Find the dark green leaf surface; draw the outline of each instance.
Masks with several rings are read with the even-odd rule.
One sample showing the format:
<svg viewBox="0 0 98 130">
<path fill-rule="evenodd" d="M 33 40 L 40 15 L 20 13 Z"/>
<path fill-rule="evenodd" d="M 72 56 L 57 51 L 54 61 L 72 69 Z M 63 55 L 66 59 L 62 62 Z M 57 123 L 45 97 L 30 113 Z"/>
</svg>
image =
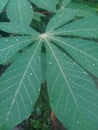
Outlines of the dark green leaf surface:
<svg viewBox="0 0 98 130">
<path fill-rule="evenodd" d="M 0 14 L 2 12 L 8 1 L 9 0 L 0 0 Z"/>
<path fill-rule="evenodd" d="M 31 23 L 33 16 L 33 10 L 31 5 L 28 0 L 10 0 L 7 7 L 7 14 L 9 19 L 13 22 L 17 22 L 29 25 Z"/>
<path fill-rule="evenodd" d="M 91 7 L 85 4 L 82 4 L 81 2 L 81 4 L 73 2 L 72 2 L 68 4 L 67 7 L 64 8 L 69 8 L 78 9 L 78 11 L 77 16 L 82 17 L 87 17 L 95 15 L 97 15 L 97 14 L 94 8 Z"/>
<path fill-rule="evenodd" d="M 54 17 L 53 15 L 53 17 L 48 24 L 47 28 L 47 32 L 49 32 L 49 33 L 57 28 L 70 21 L 74 18 L 77 13 L 77 10 L 71 9 L 60 9 L 60 11 L 59 9 Z"/>
<path fill-rule="evenodd" d="M 29 44 L 33 41 L 33 37 L 31 36 L 18 36 L 14 37 L 10 37 L 4 38 L 0 38 L 0 64 L 3 64 L 9 60 L 17 51 L 21 50 L 21 49 Z"/>
<path fill-rule="evenodd" d="M 38 35 L 37 31 L 36 31 L 27 25 L 15 22 L 0 22 L 0 30 L 10 33 L 19 34 L 27 35 L 31 35 L 35 36 Z"/>
<path fill-rule="evenodd" d="M 40 42 L 35 44 L 30 48 L 32 49 L 27 50 L 23 56 L 19 57 L 19 58 L 15 63 L 11 65 L 0 79 L 0 129 L 3 130 L 3 128 L 6 130 L 12 130 L 13 127 L 29 116 L 33 108 L 33 106 L 35 102 L 38 97 L 41 83 L 41 73 L 40 56 Z"/>
<path fill-rule="evenodd" d="M 92 80 L 87 73 L 69 58 L 66 54 L 61 52 L 58 48 L 53 45 L 52 44 L 51 42 L 47 41 L 48 46 L 47 47 L 48 51 L 47 58 L 48 59 L 47 64 L 48 68 L 47 70 L 48 90 L 50 99 L 50 103 L 53 110 L 59 119 L 61 120 L 68 130 L 97 130 L 98 128 L 98 90 Z"/>
<path fill-rule="evenodd" d="M 57 11 L 56 10 L 56 5 L 58 2 L 58 0 L 30 0 L 30 1 L 40 8 L 53 12 Z"/>
<path fill-rule="evenodd" d="M 45 15 L 39 12 L 34 12 L 33 20 L 35 20 L 41 22 L 41 17 L 45 17 Z"/>
<path fill-rule="evenodd" d="M 67 7 L 65 6 L 73 0 L 62 0 L 61 7 L 62 8 Z"/>
<path fill-rule="evenodd" d="M 94 16 L 93 17 L 85 18 L 75 21 L 69 24 L 64 26 L 61 28 L 60 28 L 54 32 L 56 35 L 71 35 L 78 36 L 87 37 L 94 38 L 98 38 L 98 17 Z"/>
<path fill-rule="evenodd" d="M 98 130 L 98 88 L 95 80 L 98 79 L 98 43 L 92 41 L 92 38 L 98 38 L 98 18 L 97 16 L 82 18 L 86 15 L 80 15 L 84 10 L 82 5 L 82 10 L 76 9 L 65 7 L 71 0 L 62 0 L 64 3 L 60 9 L 56 10 L 57 4 L 60 2 L 57 0 L 9 0 L 7 8 L 7 15 L 10 21 L 11 22 L 4 22 L 0 23 L 0 28 L 2 34 L 11 33 L 8 37 L 0 38 L 0 64 L 4 64 L 11 63 L 11 64 L 4 73 L 3 72 L 0 78 L 0 130 L 10 130 L 19 123 L 28 117 L 32 111 L 37 98 L 39 94 L 40 88 L 42 82 L 47 82 L 48 86 L 48 90 L 50 102 L 51 107 L 57 116 L 68 130 Z M 35 10 L 39 11 L 48 10 L 49 15 L 50 21 L 47 23 L 48 16 L 44 17 L 41 22 L 36 22 L 32 20 L 33 16 L 33 12 L 32 7 L 30 1 L 37 6 Z M 46 33 L 40 34 L 29 26 L 32 21 L 32 25 L 35 29 L 36 27 L 42 33 L 46 26 Z M 0 9 L 2 10 L 6 4 L 1 2 Z M 55 15 L 51 18 L 52 13 L 49 12 L 55 12 Z M 91 78 L 91 75 L 95 76 L 96 79 Z M 83 16 L 81 19 L 76 16 Z M 19 53 L 17 52 L 22 49 Z M 38 28 L 39 26 L 42 28 Z M 0 36 L 3 37 L 3 35 Z"/>
<path fill-rule="evenodd" d="M 98 44 L 95 42 L 85 40 L 73 39 L 69 38 L 71 39 L 67 39 L 58 37 L 50 37 L 50 38 L 64 49 L 66 50 L 64 51 L 67 51 L 73 58 L 74 59 L 81 65 L 86 69 L 98 77 Z"/>
</svg>

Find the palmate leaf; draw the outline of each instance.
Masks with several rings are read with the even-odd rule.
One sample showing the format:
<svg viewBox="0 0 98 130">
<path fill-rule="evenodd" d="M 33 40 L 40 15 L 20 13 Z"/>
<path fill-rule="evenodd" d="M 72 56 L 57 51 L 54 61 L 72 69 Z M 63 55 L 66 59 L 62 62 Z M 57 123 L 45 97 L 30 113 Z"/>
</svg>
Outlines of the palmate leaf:
<svg viewBox="0 0 98 130">
<path fill-rule="evenodd" d="M 20 34 L 27 35 L 31 35 L 35 36 L 38 35 L 38 32 L 34 30 L 34 29 L 29 26 L 22 23 L 21 25 L 21 23 L 13 22 L 0 22 L 0 30 L 1 30 L 8 33 Z"/>
<path fill-rule="evenodd" d="M 75 16 L 77 16 L 78 10 L 70 9 L 61 9 L 57 11 L 56 15 L 52 18 L 48 24 L 45 34 L 40 35 L 28 27 L 32 19 L 32 13 L 30 8 L 31 6 L 28 0 L 10 0 L 7 9 L 7 13 L 11 23 L 7 23 L 5 28 L 2 22 L 1 30 L 11 33 L 26 35 L 32 35 L 30 36 L 24 36 L 25 40 L 23 40 L 21 35 L 18 40 L 14 39 L 18 37 L 7 38 L 4 39 L 9 41 L 8 45 L 2 38 L 0 44 L 2 45 L 1 52 L 2 57 L 1 62 L 4 63 L 3 59 L 3 55 L 8 62 L 10 57 L 16 56 L 17 58 L 3 74 L 0 78 L 0 130 L 11 130 L 17 124 L 24 120 L 31 112 L 34 104 L 37 98 L 39 93 L 41 82 L 48 81 L 48 89 L 51 107 L 58 117 L 64 124 L 69 130 L 98 130 L 98 90 L 96 84 L 90 76 L 90 75 L 85 72 L 86 70 L 92 73 L 96 76 L 98 76 L 98 67 L 97 69 L 98 61 L 98 47 L 97 43 L 89 41 L 83 40 L 83 37 L 92 38 L 98 38 L 98 18 L 96 17 L 85 18 L 79 19 L 75 19 Z M 41 8 L 51 11 L 55 12 L 58 0 L 50 1 L 50 0 L 37 2 L 34 0 L 30 1 Z M 30 43 L 34 41 L 35 39 L 36 41 L 35 45 L 34 43 L 30 44 L 30 49 L 25 48 L 21 55 L 17 56 L 16 52 Z M 41 44 L 45 44 L 46 48 L 46 55 L 41 53 Z M 40 38 L 39 42 L 34 38 Z M 17 24 L 16 28 L 13 22 Z M 11 24 L 14 28 L 10 28 Z M 14 52 L 10 53 L 14 48 Z M 11 40 L 10 42 L 11 38 L 13 38 L 13 42 Z M 27 4 L 23 4 L 25 1 Z M 10 12 L 14 10 L 14 13 Z M 22 25 L 18 25 L 19 22 Z M 27 16 L 27 11 L 29 13 Z"/>
<path fill-rule="evenodd" d="M 37 42 L 28 50 L 11 65 L 2 76 L 0 79 L 0 130 L 12 130 L 13 127 L 29 116 L 33 108 L 33 106 L 39 94 L 41 82 L 41 73 L 40 54 L 40 42 Z"/>
<path fill-rule="evenodd" d="M 98 90 L 92 80 L 86 72 L 81 68 L 67 55 L 59 49 L 52 44 L 51 42 L 46 39 L 48 53 L 47 54 L 47 73 L 48 91 L 50 99 L 50 103 L 53 110 L 57 116 L 63 123 L 68 130 L 97 130 L 98 128 Z"/>
<path fill-rule="evenodd" d="M 29 25 L 31 23 L 33 16 L 33 10 L 31 5 L 28 0 L 10 0 L 7 6 L 7 13 L 8 17 L 11 21 L 16 22 L 23 23 Z"/>
<path fill-rule="evenodd" d="M 29 0 L 38 7 L 49 11 L 54 12 L 56 11 L 56 6 L 58 2 L 58 0 Z"/>
<path fill-rule="evenodd" d="M 4 38 L 0 38 L 0 64 L 3 64 L 7 62 L 13 55 L 24 47 L 31 43 L 34 39 L 32 36 L 18 36 L 14 37 L 10 37 Z"/>
<path fill-rule="evenodd" d="M 8 1 L 9 0 L 0 0 L 0 14 L 2 12 Z"/>
</svg>

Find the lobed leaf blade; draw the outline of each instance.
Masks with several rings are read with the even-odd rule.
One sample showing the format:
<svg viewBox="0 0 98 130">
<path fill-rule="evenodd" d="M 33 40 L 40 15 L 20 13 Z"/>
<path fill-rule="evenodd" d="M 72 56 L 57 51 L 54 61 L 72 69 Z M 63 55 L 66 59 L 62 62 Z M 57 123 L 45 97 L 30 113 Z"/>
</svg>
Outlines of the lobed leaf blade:
<svg viewBox="0 0 98 130">
<path fill-rule="evenodd" d="M 7 14 L 9 19 L 13 22 L 18 22 L 22 24 L 22 23 L 25 24 L 29 25 L 31 23 L 33 16 L 33 9 L 31 5 L 28 0 L 10 0 L 7 7 Z"/>
<path fill-rule="evenodd" d="M 20 57 L 10 66 L 2 76 L 0 79 L 0 129 L 9 130 L 10 130 L 19 123 L 29 116 L 31 112 L 35 102 L 38 97 L 41 83 L 41 74 L 40 55 L 40 42 L 35 44 Z"/>
<path fill-rule="evenodd" d="M 2 12 L 8 1 L 9 0 L 0 0 L 0 14 Z"/>
<path fill-rule="evenodd" d="M 88 5 L 84 4 L 81 3 L 80 5 L 80 3 L 72 2 L 68 4 L 67 7 L 64 8 L 69 8 L 78 9 L 78 11 L 77 16 L 82 17 L 87 17 L 95 15 L 97 15 L 95 9 Z"/>
<path fill-rule="evenodd" d="M 98 17 L 96 16 L 91 16 L 93 17 L 88 17 L 80 19 L 76 21 L 73 21 L 73 22 L 66 25 L 58 29 L 54 32 L 54 34 L 59 35 L 68 35 L 79 36 L 91 38 L 98 38 L 98 23 L 97 25 L 98 21 Z"/>
<path fill-rule="evenodd" d="M 53 0 L 55 1 L 51 0 L 40 0 L 38 1 L 34 0 L 30 0 L 31 2 L 40 8 L 53 12 L 57 11 L 56 10 L 56 5 L 58 2 L 58 0 Z"/>
<path fill-rule="evenodd" d="M 28 35 L 37 36 L 38 34 L 38 32 L 34 30 L 34 29 L 29 26 L 22 23 L 21 25 L 21 23 L 13 22 L 0 22 L 0 30 L 4 31 L 8 33 L 20 34 L 24 35 Z"/>
<path fill-rule="evenodd" d="M 84 40 L 78 39 L 70 39 L 72 38 L 67 39 L 58 37 L 52 38 L 51 36 L 51 39 L 59 45 L 72 56 L 70 57 L 74 57 L 72 58 L 74 59 L 82 66 L 87 70 L 93 74 L 97 77 L 98 77 L 98 70 L 97 72 L 98 68 L 98 44 L 96 42 Z"/>
<path fill-rule="evenodd" d="M 59 9 L 57 12 L 52 18 L 49 22 L 47 26 L 46 32 L 50 33 L 51 35 L 51 32 L 56 30 L 58 28 L 64 24 L 65 24 L 73 19 L 77 13 L 77 10 L 71 9 Z"/>
<path fill-rule="evenodd" d="M 22 49 L 29 44 L 34 40 L 32 36 L 17 36 L 15 37 L 10 37 L 4 38 L 0 38 L 0 64 L 4 64 L 5 63 L 14 55 L 20 50 Z"/>
</svg>

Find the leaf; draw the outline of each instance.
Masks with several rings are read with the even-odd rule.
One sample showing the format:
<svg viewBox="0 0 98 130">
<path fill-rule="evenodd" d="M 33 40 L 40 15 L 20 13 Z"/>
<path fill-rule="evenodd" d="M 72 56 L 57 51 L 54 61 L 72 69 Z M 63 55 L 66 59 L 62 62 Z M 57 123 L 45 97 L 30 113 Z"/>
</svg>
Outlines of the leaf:
<svg viewBox="0 0 98 130">
<path fill-rule="evenodd" d="M 80 3 L 82 4 L 78 3 L 72 2 L 68 4 L 66 8 L 69 8 L 78 9 L 78 11 L 77 16 L 82 17 L 87 17 L 95 15 L 97 15 L 95 9 L 85 4 Z"/>
<path fill-rule="evenodd" d="M 8 1 L 9 0 L 0 0 L 0 14 L 2 12 Z"/>
<path fill-rule="evenodd" d="M 30 0 L 30 1 L 40 8 L 53 12 L 57 11 L 56 10 L 56 5 L 58 2 L 58 0 Z"/>
<path fill-rule="evenodd" d="M 98 17 L 97 16 L 93 16 L 93 17 L 84 18 L 76 21 L 73 21 L 73 22 L 66 25 L 58 29 L 54 32 L 54 34 L 59 35 L 71 35 L 78 36 L 87 37 L 94 38 L 98 38 Z"/>
<path fill-rule="evenodd" d="M 62 122 L 68 130 L 97 130 L 98 128 L 98 90 L 93 82 L 93 81 L 86 72 L 69 57 L 64 52 L 53 45 L 50 41 L 46 39 L 48 53 L 47 54 L 47 75 L 48 87 L 48 91 L 50 99 L 50 103 L 53 111 L 54 111 L 57 116 Z"/>
<path fill-rule="evenodd" d="M 85 18 L 75 21 L 74 21 L 63 26 L 62 25 L 59 25 L 59 28 L 51 31 L 51 28 L 48 26 L 48 32 L 46 32 L 47 36 L 48 37 L 52 40 L 56 42 L 66 50 L 73 58 L 74 59 L 81 65 L 92 73 L 96 75 L 98 78 L 98 71 L 95 70 L 98 70 L 98 52 L 97 54 L 98 49 L 98 45 L 96 43 L 88 41 L 81 40 L 75 39 L 77 40 L 71 39 L 68 40 L 63 38 L 57 37 L 53 37 L 56 35 L 60 36 L 61 35 L 65 36 L 70 35 L 70 39 L 71 37 L 71 35 L 76 36 L 81 36 L 93 38 L 97 38 L 98 36 L 98 26 L 97 21 L 98 23 L 98 19 L 95 15 L 94 17 Z M 48 25 L 51 23 L 52 20 L 51 19 Z M 58 18 L 60 16 L 59 14 Z M 82 37 L 79 38 L 82 39 Z M 80 45 L 81 42 L 81 47 Z M 54 17 L 55 19 L 55 16 Z"/>
<path fill-rule="evenodd" d="M 45 15 L 41 13 L 37 12 L 34 12 L 33 20 L 35 20 L 41 22 L 41 17 L 45 17 Z"/>
<path fill-rule="evenodd" d="M 60 46 L 71 55 L 72 58 L 73 56 L 73 60 L 74 59 L 81 65 L 86 69 L 98 77 L 98 44 L 96 42 L 84 40 L 78 39 L 70 39 L 72 38 L 67 39 L 58 37 L 51 37 L 49 38 Z"/>
<path fill-rule="evenodd" d="M 4 64 L 6 62 L 14 55 L 16 54 L 14 53 L 16 53 L 24 47 L 31 43 L 34 39 L 32 36 L 17 36 L 15 37 L 10 37 L 4 38 L 0 38 L 0 64 Z"/>
<path fill-rule="evenodd" d="M 70 0 L 63 0 L 61 4 L 61 8 L 63 8 L 67 6 L 67 4 L 68 4 L 72 1 Z"/>
<path fill-rule="evenodd" d="M 57 11 L 56 15 L 53 16 L 53 17 L 49 22 L 47 26 L 47 30 L 46 31 L 50 33 L 52 31 L 58 28 L 64 24 L 72 20 L 77 13 L 77 10 L 71 9 L 61 9 Z"/>
<path fill-rule="evenodd" d="M 0 30 L 10 33 L 18 34 L 29 35 L 37 36 L 38 34 L 39 33 L 32 28 L 27 25 L 19 23 L 13 22 L 0 22 Z"/>
<path fill-rule="evenodd" d="M 9 19 L 13 22 L 17 22 L 29 25 L 31 23 L 33 16 L 33 10 L 31 5 L 28 0 L 10 0 L 7 7 L 7 14 Z"/>
<path fill-rule="evenodd" d="M 16 62 L 11 65 L 2 76 L 0 79 L 0 129 L 6 130 L 10 130 L 16 125 L 22 121 L 29 116 L 31 112 L 35 102 L 38 97 L 41 83 L 41 74 L 40 55 L 40 42 L 39 42 L 37 43 L 36 43 L 20 57 L 19 58 Z"/>
</svg>

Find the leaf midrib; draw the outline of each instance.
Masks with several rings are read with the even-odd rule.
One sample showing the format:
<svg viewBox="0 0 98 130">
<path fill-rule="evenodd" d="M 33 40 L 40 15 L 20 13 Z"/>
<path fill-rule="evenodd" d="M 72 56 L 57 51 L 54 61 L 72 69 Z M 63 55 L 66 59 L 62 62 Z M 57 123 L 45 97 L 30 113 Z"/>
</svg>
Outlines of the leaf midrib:
<svg viewBox="0 0 98 130">
<path fill-rule="evenodd" d="M 20 5 L 19 0 L 18 1 L 19 13 L 20 21 L 22 24 L 22 18 Z"/>
</svg>

